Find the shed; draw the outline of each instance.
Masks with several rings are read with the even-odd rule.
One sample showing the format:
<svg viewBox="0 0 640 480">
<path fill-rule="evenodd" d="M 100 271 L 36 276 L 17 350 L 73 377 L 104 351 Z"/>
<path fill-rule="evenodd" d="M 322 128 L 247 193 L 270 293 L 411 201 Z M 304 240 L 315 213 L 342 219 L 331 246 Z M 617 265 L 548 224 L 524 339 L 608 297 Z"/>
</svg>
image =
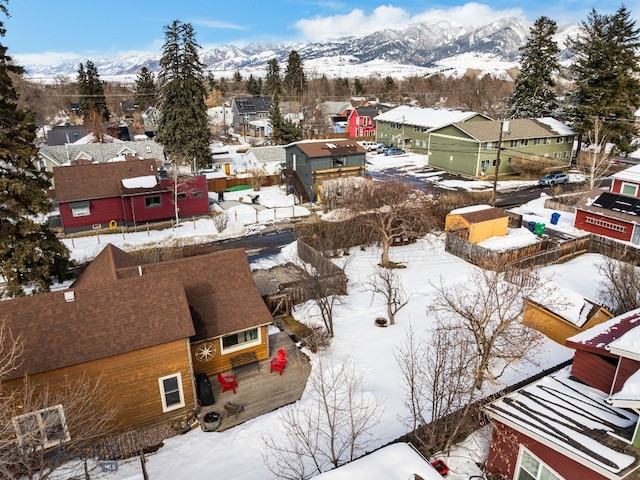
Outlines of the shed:
<svg viewBox="0 0 640 480">
<path fill-rule="evenodd" d="M 445 220 L 445 231 L 453 231 L 472 243 L 478 243 L 491 237 L 507 235 L 509 222 L 509 214 L 502 209 L 485 205 L 474 205 L 476 206 L 465 207 L 453 210 L 448 214 Z"/>
</svg>

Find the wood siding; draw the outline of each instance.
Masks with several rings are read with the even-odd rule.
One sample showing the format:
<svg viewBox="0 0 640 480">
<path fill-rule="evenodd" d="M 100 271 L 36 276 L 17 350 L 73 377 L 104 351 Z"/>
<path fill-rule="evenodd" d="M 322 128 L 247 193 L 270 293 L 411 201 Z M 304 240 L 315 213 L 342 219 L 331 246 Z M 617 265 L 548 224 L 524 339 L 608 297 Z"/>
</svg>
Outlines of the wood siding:
<svg viewBox="0 0 640 480">
<path fill-rule="evenodd" d="M 630 241 L 633 233 L 633 224 L 614 218 L 608 217 L 594 213 L 586 212 L 576 208 L 574 224 L 574 227 L 585 231 L 626 242 Z M 585 220 L 588 218 L 593 218 L 624 227 L 624 231 L 621 232 L 613 229 L 607 228 L 589 223 Z"/>
<path fill-rule="evenodd" d="M 612 394 L 619 392 L 624 385 L 627 380 L 640 369 L 640 362 L 631 359 L 625 358 L 620 358 L 620 361 L 615 380 L 613 387 Z"/>
<path fill-rule="evenodd" d="M 602 357 L 595 354 L 576 349 L 571 369 L 571 373 L 579 380 L 603 392 L 610 393 L 613 380 L 615 375 L 616 365 L 615 360 L 607 361 Z"/>
<path fill-rule="evenodd" d="M 190 364 L 188 339 L 181 339 L 173 342 L 69 367 L 54 370 L 30 377 L 33 382 L 47 384 L 50 389 L 59 389 L 64 386 L 66 380 L 72 380 L 83 378 L 99 379 L 108 385 L 109 395 L 94 400 L 98 402 L 117 403 L 118 409 L 114 427 L 121 431 L 164 423 L 180 418 L 195 410 L 193 381 Z M 185 406 L 163 414 L 161 395 L 158 378 L 180 373 Z M 5 383 L 5 387 L 16 389 L 22 388 L 23 378 L 18 378 Z M 72 434 L 74 425 L 69 425 Z"/>
<path fill-rule="evenodd" d="M 495 474 L 501 473 L 509 478 L 514 478 L 515 470 L 518 458 L 519 446 L 522 445 L 534 455 L 564 479 L 599 480 L 607 478 L 579 463 L 511 428 L 498 422 L 494 422 L 491 445 L 489 450 L 487 462 L 487 470 Z"/>
<path fill-rule="evenodd" d="M 198 346 L 205 342 L 194 342 L 191 346 L 191 350 L 194 373 L 204 373 L 213 378 L 219 372 L 229 372 L 232 370 L 231 365 L 231 358 L 241 353 L 254 351 L 259 362 L 269 359 L 269 339 L 267 326 L 258 327 L 260 336 L 260 344 L 249 347 L 245 349 L 237 350 L 230 353 L 222 354 L 222 338 L 220 337 L 206 341 L 210 343 L 213 343 L 216 349 L 216 354 L 209 362 L 201 362 L 196 359 L 195 352 Z"/>
<path fill-rule="evenodd" d="M 506 236 L 508 229 L 509 217 L 503 217 L 481 222 L 471 223 L 458 214 L 448 214 L 445 220 L 445 231 L 464 229 L 468 229 L 468 236 L 467 240 L 472 243 L 478 243 L 495 236 Z"/>
</svg>

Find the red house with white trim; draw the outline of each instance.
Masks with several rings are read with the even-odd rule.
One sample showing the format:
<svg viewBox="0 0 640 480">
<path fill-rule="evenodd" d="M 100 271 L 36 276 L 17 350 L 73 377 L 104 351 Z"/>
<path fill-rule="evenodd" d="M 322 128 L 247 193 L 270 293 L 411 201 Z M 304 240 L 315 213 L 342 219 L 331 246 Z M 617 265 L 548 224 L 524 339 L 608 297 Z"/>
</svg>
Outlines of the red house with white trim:
<svg viewBox="0 0 640 480">
<path fill-rule="evenodd" d="M 58 203 L 63 228 L 66 233 L 124 225 L 129 226 L 175 218 L 173 179 L 159 174 L 155 159 L 142 159 L 128 156 L 126 161 L 68 165 L 54 168 L 55 187 L 55 196 Z M 179 177 L 177 198 L 179 218 L 184 218 L 208 214 L 208 197 L 206 176 Z"/>
<path fill-rule="evenodd" d="M 376 126 L 373 120 L 374 117 L 381 113 L 378 107 L 368 106 L 364 106 L 362 107 L 355 107 L 350 112 L 347 119 L 347 130 L 349 138 L 371 137 L 375 137 L 376 133 Z"/>
<path fill-rule="evenodd" d="M 487 469 L 494 474 L 503 474 L 509 478 L 582 480 L 601 479 L 640 479 L 640 436 L 638 432 L 638 413 L 640 409 L 640 309 L 635 309 L 567 339 L 566 345 L 575 349 L 572 365 L 558 371 L 501 398 L 484 408 L 493 425 L 492 441 L 487 461 Z"/>
<path fill-rule="evenodd" d="M 612 184 L 609 192 L 601 189 L 593 189 L 585 194 L 575 207 L 576 211 L 574 223 L 574 227 L 593 233 L 623 241 L 630 242 L 636 245 L 640 244 L 640 164 L 612 175 Z"/>
</svg>

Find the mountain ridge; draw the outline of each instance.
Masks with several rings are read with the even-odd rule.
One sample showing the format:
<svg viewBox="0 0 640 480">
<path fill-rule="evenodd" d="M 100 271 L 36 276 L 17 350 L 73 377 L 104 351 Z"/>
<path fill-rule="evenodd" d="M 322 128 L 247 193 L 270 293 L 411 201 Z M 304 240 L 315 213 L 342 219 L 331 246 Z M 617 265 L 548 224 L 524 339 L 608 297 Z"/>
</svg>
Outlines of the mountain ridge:
<svg viewBox="0 0 640 480">
<path fill-rule="evenodd" d="M 474 28 L 466 28 L 445 19 L 434 19 L 412 24 L 402 29 L 383 29 L 373 33 L 324 42 L 311 42 L 251 43 L 243 47 L 225 45 L 201 51 L 201 59 L 207 71 L 216 77 L 232 77 L 237 70 L 244 75 L 265 76 L 268 60 L 275 58 L 280 65 L 285 65 L 291 51 L 296 50 L 303 62 L 304 68 L 312 73 L 319 70 L 328 77 L 355 76 L 363 77 L 374 74 L 396 77 L 420 73 L 426 74 L 451 69 L 458 57 L 463 63 L 457 68 L 464 70 L 464 61 L 475 63 L 467 68 L 480 68 L 484 63 L 485 69 L 495 74 L 517 65 L 519 49 L 526 41 L 531 26 L 516 17 L 504 17 L 482 26 Z M 133 79 L 143 66 L 154 72 L 158 71 L 161 53 L 151 53 L 147 55 L 134 55 L 115 57 L 100 57 L 91 59 L 102 78 L 117 77 Z M 76 76 L 80 60 L 71 60 L 55 65 L 24 65 L 28 75 L 37 77 Z M 557 36 L 560 41 L 575 30 L 576 26 L 566 26 L 560 29 Z M 567 54 L 558 41 L 562 58 L 567 58 Z"/>
</svg>

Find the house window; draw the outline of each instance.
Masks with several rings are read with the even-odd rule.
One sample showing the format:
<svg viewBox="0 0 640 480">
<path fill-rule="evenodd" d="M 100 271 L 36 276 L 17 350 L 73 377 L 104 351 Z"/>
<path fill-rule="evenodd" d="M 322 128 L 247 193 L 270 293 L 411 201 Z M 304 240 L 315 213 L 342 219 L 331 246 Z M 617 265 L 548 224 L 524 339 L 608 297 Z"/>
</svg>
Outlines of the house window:
<svg viewBox="0 0 640 480">
<path fill-rule="evenodd" d="M 163 412 L 171 411 L 185 406 L 185 402 L 182 387 L 181 373 L 177 373 L 169 376 L 162 377 L 158 379 L 162 402 Z"/>
<path fill-rule="evenodd" d="M 145 197 L 145 206 L 148 208 L 152 208 L 159 207 L 162 205 L 161 198 L 160 196 L 151 196 L 149 197 Z"/>
<path fill-rule="evenodd" d="M 551 137 L 546 137 L 545 140 L 545 144 L 549 145 L 550 143 L 551 145 L 551 139 L 552 141 Z"/>
<path fill-rule="evenodd" d="M 564 141 L 564 137 L 557 137 L 556 139 L 556 143 L 563 143 Z"/>
<path fill-rule="evenodd" d="M 481 170 L 485 173 L 489 165 L 489 160 L 482 160 L 481 163 Z"/>
<path fill-rule="evenodd" d="M 260 336 L 258 327 L 222 337 L 222 342 L 223 352 L 237 350 L 248 347 L 248 346 L 260 343 Z"/>
<path fill-rule="evenodd" d="M 70 204 L 71 212 L 73 217 L 81 217 L 90 215 L 90 202 L 87 201 L 83 202 L 75 202 Z"/>
<path fill-rule="evenodd" d="M 12 420 L 20 446 L 24 447 L 28 446 L 36 449 L 49 448 L 70 440 L 70 435 L 66 423 L 63 407 L 60 404 L 55 406 L 46 408 L 36 411 L 14 417 Z"/>
<path fill-rule="evenodd" d="M 520 480 L 562 480 L 562 478 L 554 472 L 547 466 L 531 454 L 523 447 L 521 447 L 516 473 L 513 479 Z"/>
<path fill-rule="evenodd" d="M 535 138 L 534 141 L 534 145 L 541 145 L 542 141 L 543 140 L 539 138 Z"/>
<path fill-rule="evenodd" d="M 520 142 L 520 146 L 527 146 L 528 144 L 528 139 L 521 139 Z"/>
<path fill-rule="evenodd" d="M 485 142 L 484 149 L 487 150 L 491 150 L 493 147 L 493 142 Z"/>
<path fill-rule="evenodd" d="M 203 192 L 201 191 L 194 191 L 192 194 L 192 198 L 201 198 L 203 196 Z"/>
<path fill-rule="evenodd" d="M 514 148 L 518 146 L 518 140 L 511 140 L 510 143 L 510 147 Z"/>
<path fill-rule="evenodd" d="M 177 199 L 180 200 L 186 199 L 187 198 L 187 194 L 185 193 L 178 193 L 177 195 Z"/>
<path fill-rule="evenodd" d="M 634 196 L 634 198 L 637 194 L 637 190 L 638 186 L 633 184 L 623 183 L 621 189 L 621 193 L 625 195 Z"/>
</svg>

